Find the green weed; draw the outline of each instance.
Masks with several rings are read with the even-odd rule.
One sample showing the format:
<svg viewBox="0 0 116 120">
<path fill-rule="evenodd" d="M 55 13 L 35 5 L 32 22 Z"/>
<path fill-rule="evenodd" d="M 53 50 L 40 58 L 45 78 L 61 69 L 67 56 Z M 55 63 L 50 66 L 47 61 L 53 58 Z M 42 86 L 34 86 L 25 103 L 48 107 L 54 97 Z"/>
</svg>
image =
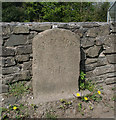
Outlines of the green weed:
<svg viewBox="0 0 116 120">
<path fill-rule="evenodd" d="M 78 103 L 78 107 L 79 113 L 82 109 L 82 103 Z"/>
<path fill-rule="evenodd" d="M 57 108 L 61 109 L 65 109 L 65 106 L 63 105 L 61 105 Z"/>
<path fill-rule="evenodd" d="M 85 78 L 86 74 L 85 73 L 81 71 L 80 76 L 80 89 L 83 90 L 88 89 L 89 91 L 93 91 L 95 87 L 95 84 L 91 83 L 93 82 L 89 80 L 90 81 L 84 81 L 87 79 Z"/>
<path fill-rule="evenodd" d="M 94 109 L 93 106 L 89 105 L 90 110 L 93 110 Z"/>
<path fill-rule="evenodd" d="M 72 105 L 72 102 L 70 100 L 69 102 L 64 99 L 60 99 L 60 102 L 63 104 L 58 107 L 58 108 L 62 109 L 66 109 Z"/>
<path fill-rule="evenodd" d="M 112 90 L 116 90 L 115 86 L 113 89 L 112 87 Z"/>
<path fill-rule="evenodd" d="M 2 120 L 3 120 L 12 116 L 18 119 L 22 118 L 26 118 L 30 116 L 27 114 L 26 113 L 27 107 L 22 104 L 19 105 L 9 105 L 8 108 L 2 108 L 2 113 L 3 111 L 2 116 Z"/>
<path fill-rule="evenodd" d="M 2 117 L 2 120 L 8 120 L 8 117 L 5 113 Z"/>
<path fill-rule="evenodd" d="M 35 110 L 37 107 L 38 109 L 38 106 L 34 104 L 31 104 L 32 108 Z"/>
<path fill-rule="evenodd" d="M 2 107 L 0 107 L 0 113 L 3 112 L 7 111 L 9 109 Z"/>
<path fill-rule="evenodd" d="M 57 116 L 52 113 L 48 112 L 46 114 L 46 118 L 52 120 L 56 120 L 57 118 Z"/>
<path fill-rule="evenodd" d="M 81 90 L 84 90 L 85 88 L 85 75 L 87 74 L 83 74 L 85 73 L 81 71 L 80 76 L 80 86 L 79 86 Z"/>
<path fill-rule="evenodd" d="M 81 72 L 80 75 L 80 90 L 84 90 L 87 89 L 92 93 L 89 95 L 81 97 L 82 101 L 86 101 L 87 102 L 89 100 L 92 100 L 98 102 L 101 100 L 102 100 L 102 96 L 97 93 L 98 89 L 103 89 L 103 87 L 101 86 L 96 86 L 96 85 L 94 82 L 93 84 L 91 80 L 86 81 L 86 77 L 85 79 L 86 74 L 83 72 Z M 100 94 L 101 94 L 101 93 L 99 90 Z M 87 98 L 88 100 L 86 100 Z"/>
<path fill-rule="evenodd" d="M 25 92 L 28 92 L 29 88 L 30 87 L 26 86 L 25 85 L 26 82 L 22 81 L 18 82 L 17 82 L 13 84 L 9 84 L 9 94 L 15 96 L 23 95 Z"/>
<path fill-rule="evenodd" d="M 115 101 L 116 101 L 116 96 L 112 97 L 112 100 Z"/>
</svg>

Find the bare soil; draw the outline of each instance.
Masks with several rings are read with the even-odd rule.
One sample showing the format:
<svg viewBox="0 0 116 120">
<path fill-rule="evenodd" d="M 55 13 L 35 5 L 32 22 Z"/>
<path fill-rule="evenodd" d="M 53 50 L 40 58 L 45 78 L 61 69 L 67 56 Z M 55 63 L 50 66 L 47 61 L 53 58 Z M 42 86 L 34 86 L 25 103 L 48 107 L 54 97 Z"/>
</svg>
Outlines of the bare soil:
<svg viewBox="0 0 116 120">
<path fill-rule="evenodd" d="M 20 97 L 8 96 L 7 94 L 3 94 L 2 97 L 2 107 L 7 109 L 2 111 L 2 117 L 3 119 L 8 118 L 49 118 L 53 119 L 60 118 L 114 118 L 114 101 L 116 100 L 113 100 L 114 96 L 114 85 L 106 85 L 108 86 L 103 86 L 103 90 L 101 90 L 101 92 L 102 100 L 97 102 L 93 100 L 84 101 L 80 98 L 75 97 L 75 98 L 62 101 L 61 100 L 57 101 L 49 102 L 45 103 L 33 104 L 29 104 L 29 100 L 33 99 L 33 96 L 32 91 L 27 94 L 26 92 L 22 97 Z M 15 111 L 12 106 L 16 106 L 17 108 Z"/>
</svg>

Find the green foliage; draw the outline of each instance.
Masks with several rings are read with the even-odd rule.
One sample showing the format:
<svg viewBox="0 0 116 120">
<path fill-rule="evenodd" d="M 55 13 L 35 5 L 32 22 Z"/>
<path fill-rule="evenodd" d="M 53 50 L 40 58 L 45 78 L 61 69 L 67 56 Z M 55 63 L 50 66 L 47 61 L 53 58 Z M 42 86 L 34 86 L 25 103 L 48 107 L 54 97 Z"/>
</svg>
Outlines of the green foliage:
<svg viewBox="0 0 116 120">
<path fill-rule="evenodd" d="M 16 2 L 17 3 L 13 2 L 12 3 L 10 2 L 3 2 L 2 5 L 2 21 L 5 22 L 20 21 L 24 21 L 24 15 L 25 17 L 24 12 L 24 8 L 20 7 L 22 6 L 22 3 Z"/>
<path fill-rule="evenodd" d="M 4 116 L 3 114 L 2 120 L 8 120 L 8 116 L 5 114 Z"/>
<path fill-rule="evenodd" d="M 81 79 L 82 80 L 86 79 L 85 78 L 86 73 L 85 75 L 84 72 L 81 71 L 80 75 Z"/>
<path fill-rule="evenodd" d="M 81 71 L 80 75 L 79 88 L 82 90 L 86 89 L 85 88 L 85 75 L 87 74 L 83 74 L 85 73 Z"/>
<path fill-rule="evenodd" d="M 42 20 L 42 7 L 43 7 L 41 3 L 37 2 L 25 2 L 27 3 L 23 3 L 23 7 L 25 8 L 25 13 L 24 11 L 25 17 L 25 22 L 33 22 L 31 21 L 41 22 Z"/>
<path fill-rule="evenodd" d="M 85 89 L 85 84 L 86 83 L 82 82 L 80 84 L 80 89 L 83 90 Z"/>
<path fill-rule="evenodd" d="M 89 105 L 90 110 L 93 110 L 94 109 L 92 105 Z"/>
<path fill-rule="evenodd" d="M 34 22 L 32 21 L 41 22 L 83 22 L 100 21 L 106 21 L 107 15 L 107 11 L 109 7 L 110 4 L 107 2 L 101 3 L 83 2 L 3 2 L 2 5 L 3 6 L 2 13 L 3 18 L 2 21 L 5 22 L 17 21 L 20 22 Z"/>
<path fill-rule="evenodd" d="M 91 93 L 94 89 L 95 87 L 95 83 L 94 85 L 89 79 L 89 81 L 85 81 L 86 77 L 85 79 L 86 74 L 85 73 L 81 71 L 80 76 L 80 82 L 79 80 L 80 84 L 80 89 L 83 90 L 88 89 Z"/>
<path fill-rule="evenodd" d="M 64 99 L 60 99 L 60 102 L 63 104 L 58 107 L 58 108 L 62 109 L 66 109 L 70 107 L 72 104 L 72 102 L 71 101 L 67 101 Z"/>
<path fill-rule="evenodd" d="M 101 86 L 96 86 L 96 84 L 95 83 L 91 83 L 93 82 L 89 80 L 87 82 L 85 78 L 86 74 L 83 74 L 85 73 L 81 71 L 80 76 L 80 86 L 79 86 L 81 91 L 82 90 L 88 89 L 88 90 L 92 93 L 86 96 L 81 97 L 81 100 L 87 102 L 88 102 L 89 99 L 90 100 L 92 100 L 98 102 L 102 100 L 102 96 L 98 94 L 98 89 L 101 89 L 102 91 L 103 87 Z M 85 101 L 84 97 L 88 97 L 87 98 L 88 100 L 86 100 Z M 83 82 L 83 80 L 84 80 L 84 81 Z"/>
<path fill-rule="evenodd" d="M 29 88 L 30 87 L 26 86 L 25 85 L 26 82 L 22 81 L 18 82 L 15 83 L 10 85 L 9 83 L 9 94 L 15 96 L 23 95 L 25 92 L 29 92 Z"/>
<path fill-rule="evenodd" d="M 82 103 L 78 103 L 78 107 L 79 113 L 82 109 Z"/>
<path fill-rule="evenodd" d="M 29 116 L 30 115 L 26 114 L 27 109 L 29 108 L 23 105 L 25 104 L 21 104 L 19 105 L 9 105 L 8 108 L 2 108 L 2 120 L 6 120 L 10 118 L 12 116 L 15 118 L 20 119 L 20 120 L 24 118 L 28 118 Z M 13 108 L 16 107 L 15 109 Z M 12 114 L 12 115 L 11 116 L 11 114 Z"/>
<path fill-rule="evenodd" d="M 33 104 L 32 104 L 29 106 L 23 104 L 17 105 L 19 104 L 15 104 L 13 105 L 9 105 L 8 108 L 4 108 L 0 109 L 1 112 L 2 110 L 2 118 L 3 120 L 9 118 L 11 118 L 12 115 L 12 118 L 22 119 L 30 117 L 29 116 L 29 114 L 28 113 L 30 109 L 34 111 L 36 110 L 37 107 L 38 109 L 37 105 Z M 17 97 L 20 96 L 24 95 L 25 91 L 26 93 L 29 92 L 29 88 L 30 90 L 29 86 L 27 86 L 25 81 L 19 81 L 21 82 L 17 82 L 13 84 L 9 84 L 10 89 L 9 90 L 9 94 L 8 94 L 9 96 L 12 95 Z M 51 114 L 51 115 L 52 116 L 48 115 L 49 118 L 55 118 L 55 116 Z"/>
<path fill-rule="evenodd" d="M 91 92 L 94 91 L 95 87 L 95 83 L 94 85 L 91 81 L 86 81 L 85 84 L 85 89 L 87 89 Z"/>
<path fill-rule="evenodd" d="M 69 22 L 76 21 L 74 22 L 79 21 L 77 22 L 82 21 L 91 21 L 91 18 L 88 18 L 88 16 L 91 17 L 89 16 L 90 12 L 89 13 L 87 12 L 91 10 L 89 8 L 91 7 L 92 3 L 82 3 L 76 2 L 78 3 L 64 2 L 65 3 L 61 2 L 53 2 L 51 3 L 43 3 L 44 7 L 43 7 L 42 11 L 44 14 L 43 18 L 45 22 L 46 21 L 59 22 Z"/>
<path fill-rule="evenodd" d="M 7 108 L 1 107 L 0 108 L 0 113 L 3 112 L 7 111 Z"/>
<path fill-rule="evenodd" d="M 113 101 L 116 101 L 116 96 L 115 94 L 112 98 Z"/>
<path fill-rule="evenodd" d="M 60 99 L 61 104 L 62 103 L 65 103 L 67 101 L 64 99 Z"/>
<path fill-rule="evenodd" d="M 61 109 L 65 109 L 65 106 L 63 105 L 61 105 L 57 108 Z"/>
<path fill-rule="evenodd" d="M 116 89 L 114 86 L 112 89 L 114 92 Z"/>
<path fill-rule="evenodd" d="M 46 118 L 52 120 L 57 120 L 57 116 L 49 112 L 46 113 Z"/>
<path fill-rule="evenodd" d="M 70 101 L 68 102 L 66 102 L 65 105 L 67 105 L 67 106 L 72 104 L 72 102 Z"/>
<path fill-rule="evenodd" d="M 36 109 L 37 107 L 38 109 L 37 105 L 33 104 L 31 104 L 32 107 L 35 111 Z"/>
<path fill-rule="evenodd" d="M 99 2 L 101 3 L 97 3 L 95 9 L 94 14 L 95 12 L 94 16 L 94 20 L 97 21 L 102 22 L 106 22 L 107 20 L 107 13 L 109 6 L 110 8 L 110 3 L 108 2 Z"/>
<path fill-rule="evenodd" d="M 102 100 L 102 96 L 101 96 L 96 93 L 93 93 L 89 95 L 88 96 L 89 99 L 94 101 L 97 102 L 101 101 Z"/>
</svg>

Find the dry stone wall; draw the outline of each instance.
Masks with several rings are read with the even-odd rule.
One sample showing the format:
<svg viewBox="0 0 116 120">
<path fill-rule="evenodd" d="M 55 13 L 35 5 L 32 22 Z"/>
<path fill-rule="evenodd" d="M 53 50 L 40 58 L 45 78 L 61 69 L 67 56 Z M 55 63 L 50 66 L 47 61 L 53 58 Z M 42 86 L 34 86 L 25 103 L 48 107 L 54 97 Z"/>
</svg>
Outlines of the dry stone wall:
<svg viewBox="0 0 116 120">
<path fill-rule="evenodd" d="M 94 82 L 108 84 L 113 84 L 115 83 L 116 73 L 116 61 L 115 59 L 116 55 L 116 51 L 115 47 L 116 43 L 115 41 L 116 37 L 116 32 L 113 26 L 115 26 L 105 23 L 101 23 L 97 22 L 89 23 L 85 22 L 77 23 L 47 23 L 49 22 L 39 23 L 31 22 L 29 23 L 0 23 L 0 26 L 2 26 L 2 53 L 0 56 L 2 59 L 2 65 L 0 65 L 2 68 L 2 92 L 8 92 L 8 85 L 9 83 L 13 83 L 19 81 L 30 81 L 32 77 L 32 62 L 33 58 L 32 43 L 33 38 L 39 33 L 44 31 L 44 30 L 56 28 L 65 29 L 69 30 L 79 35 L 80 37 L 80 47 L 81 53 L 80 70 L 86 72 L 86 80 L 90 79 Z"/>
</svg>

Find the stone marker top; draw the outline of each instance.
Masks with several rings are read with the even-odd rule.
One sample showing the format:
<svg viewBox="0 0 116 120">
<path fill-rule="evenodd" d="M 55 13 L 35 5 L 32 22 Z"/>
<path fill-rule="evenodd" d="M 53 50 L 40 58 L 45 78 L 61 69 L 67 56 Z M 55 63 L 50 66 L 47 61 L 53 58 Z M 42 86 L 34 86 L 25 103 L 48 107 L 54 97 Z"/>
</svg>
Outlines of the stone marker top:
<svg viewBox="0 0 116 120">
<path fill-rule="evenodd" d="M 77 45 L 77 43 L 78 41 L 78 47 L 80 47 L 80 42 L 78 34 L 76 34 L 73 32 L 72 32 L 69 30 L 63 29 L 56 28 L 52 29 L 49 29 L 39 33 L 39 34 L 35 36 L 34 40 L 38 38 L 38 39 L 42 37 L 45 38 L 46 38 L 46 34 L 49 38 L 49 34 L 51 38 L 52 37 L 55 38 L 53 37 L 57 35 L 58 37 L 65 37 L 63 38 L 67 37 L 62 34 L 66 34 L 67 32 L 71 35 L 74 37 L 72 38 L 76 37 L 76 40 L 72 39 L 71 41 L 73 44 L 73 45 Z M 46 39 L 43 41 L 47 40 L 45 41 L 49 43 L 51 40 L 52 39 Z M 69 41 L 71 40 L 67 41 L 67 45 L 65 46 L 70 45 L 70 42 Z M 63 40 L 65 43 L 66 39 L 63 39 Z M 60 36 L 58 36 L 59 34 Z M 75 42 L 76 44 L 74 44 Z M 68 34 L 68 36 L 69 36 L 69 35 Z M 67 40 L 68 40 L 69 39 L 67 39 Z M 54 40 L 54 42 L 55 42 L 55 41 Z M 61 45 L 61 44 L 60 43 L 60 45 Z"/>
<path fill-rule="evenodd" d="M 62 29 L 55 28 L 53 29 L 47 30 L 38 34 L 33 40 L 33 87 L 34 98 L 38 99 L 37 100 L 37 102 L 51 101 L 56 100 L 63 98 L 69 98 L 73 97 L 73 93 L 75 93 L 78 89 L 78 82 L 80 66 L 80 40 L 79 36 L 72 32 L 71 31 Z"/>
</svg>

